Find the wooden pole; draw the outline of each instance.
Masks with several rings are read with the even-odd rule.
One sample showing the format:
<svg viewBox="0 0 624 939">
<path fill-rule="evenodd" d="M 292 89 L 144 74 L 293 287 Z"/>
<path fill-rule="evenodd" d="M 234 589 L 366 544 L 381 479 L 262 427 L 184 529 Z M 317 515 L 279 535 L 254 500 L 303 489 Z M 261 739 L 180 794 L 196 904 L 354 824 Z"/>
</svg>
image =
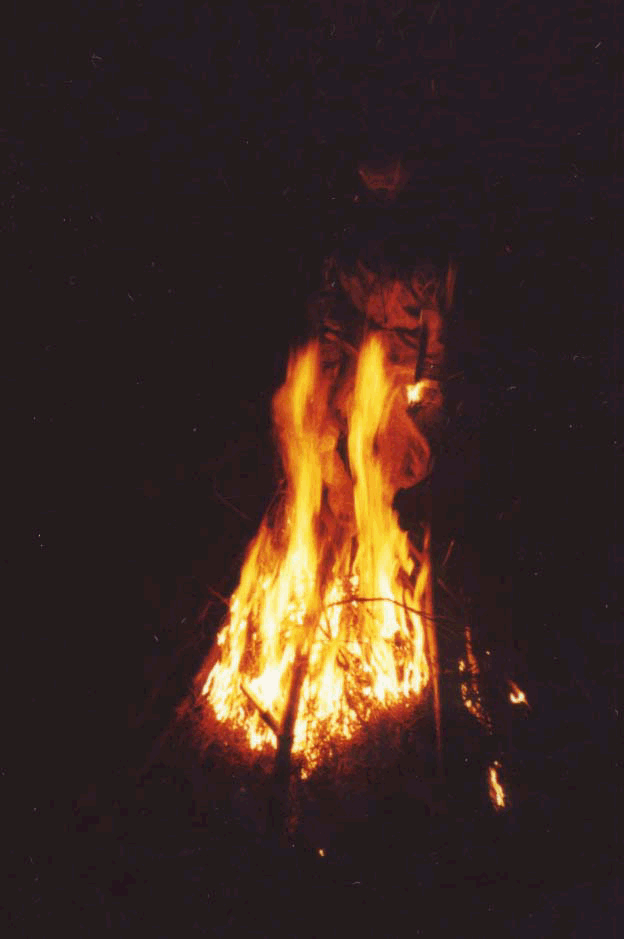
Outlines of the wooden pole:
<svg viewBox="0 0 624 939">
<path fill-rule="evenodd" d="M 438 781 L 443 782 L 443 765 L 439 666 L 439 658 L 434 613 L 433 578 L 431 551 L 432 501 L 431 488 L 427 487 L 425 498 L 425 530 L 423 546 L 423 553 L 428 565 L 428 575 L 426 580 L 423 601 L 425 615 L 425 631 L 432 675 L 433 704 L 436 734 L 436 765 Z"/>
</svg>

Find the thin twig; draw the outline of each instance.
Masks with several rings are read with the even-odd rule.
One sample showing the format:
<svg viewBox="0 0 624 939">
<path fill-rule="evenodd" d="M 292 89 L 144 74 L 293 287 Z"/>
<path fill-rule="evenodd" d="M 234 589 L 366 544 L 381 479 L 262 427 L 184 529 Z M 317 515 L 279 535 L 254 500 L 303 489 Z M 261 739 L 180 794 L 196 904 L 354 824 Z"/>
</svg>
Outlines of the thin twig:
<svg viewBox="0 0 624 939">
<path fill-rule="evenodd" d="M 444 559 L 442 563 L 442 568 L 445 568 L 447 563 L 449 559 L 455 544 L 455 538 L 451 538 Z"/>
<path fill-rule="evenodd" d="M 207 590 L 214 596 L 222 602 L 225 606 L 229 608 L 229 600 L 227 599 L 221 594 L 212 587 L 208 585 Z"/>
<path fill-rule="evenodd" d="M 355 596 L 326 604 L 326 608 L 342 605 L 346 605 L 352 602 L 362 603 L 377 602 L 389 602 L 417 615 L 434 621 L 439 620 L 446 620 L 454 622 L 453 617 L 431 615 L 410 606 L 393 598 L 381 597 L 359 597 Z"/>
<path fill-rule="evenodd" d="M 431 25 L 439 8 L 440 8 L 440 4 L 439 0 L 434 5 L 429 17 L 427 21 L 429 26 L 430 25 Z"/>
<path fill-rule="evenodd" d="M 466 604 L 461 601 L 442 579 L 438 575 L 437 582 L 442 588 L 449 597 L 465 612 Z"/>
<path fill-rule="evenodd" d="M 216 485 L 216 477 L 213 477 L 213 491 L 217 500 L 235 512 L 246 521 L 251 522 L 251 518 L 239 509 L 219 492 Z"/>
</svg>

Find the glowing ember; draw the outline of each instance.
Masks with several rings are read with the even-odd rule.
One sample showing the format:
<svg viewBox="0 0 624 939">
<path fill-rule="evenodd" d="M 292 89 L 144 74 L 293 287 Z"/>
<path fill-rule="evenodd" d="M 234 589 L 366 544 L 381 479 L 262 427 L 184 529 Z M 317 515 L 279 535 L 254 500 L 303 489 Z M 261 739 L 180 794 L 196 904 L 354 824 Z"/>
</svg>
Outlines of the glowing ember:
<svg viewBox="0 0 624 939">
<path fill-rule="evenodd" d="M 483 703 L 479 687 L 479 666 L 473 650 L 471 626 L 466 625 L 464 632 L 466 648 L 466 659 L 459 660 L 458 667 L 463 679 L 460 688 L 463 703 L 467 710 L 490 732 L 492 728 L 491 719 Z"/>
<path fill-rule="evenodd" d="M 434 626 L 421 612 L 431 609 L 429 546 L 428 530 L 421 551 L 412 548 L 392 506 L 395 493 L 427 476 L 430 458 L 428 444 L 409 414 L 409 395 L 405 392 L 415 365 L 390 359 L 380 333 L 367 336 L 346 371 L 327 358 L 316 340 L 291 357 L 285 384 L 274 397 L 273 416 L 288 484 L 284 498 L 274 515 L 265 519 L 250 547 L 217 644 L 218 658 L 202 689 L 217 719 L 243 732 L 251 749 L 274 747 L 281 734 L 289 735 L 288 714 L 295 714 L 291 750 L 302 757 L 304 775 L 320 763 L 327 739 L 348 739 L 384 709 L 400 701 L 418 700 L 429 683 L 436 666 Z M 428 383 L 419 381 L 423 395 Z"/>
<path fill-rule="evenodd" d="M 522 704 L 528 707 L 528 702 L 525 694 L 513 681 L 509 681 L 510 690 L 509 699 L 512 704 L 517 705 Z"/>
<path fill-rule="evenodd" d="M 503 809 L 506 805 L 506 799 L 504 790 L 498 778 L 498 771 L 501 765 L 496 761 L 489 769 L 488 777 L 489 779 L 489 790 L 491 802 L 495 809 Z"/>
</svg>

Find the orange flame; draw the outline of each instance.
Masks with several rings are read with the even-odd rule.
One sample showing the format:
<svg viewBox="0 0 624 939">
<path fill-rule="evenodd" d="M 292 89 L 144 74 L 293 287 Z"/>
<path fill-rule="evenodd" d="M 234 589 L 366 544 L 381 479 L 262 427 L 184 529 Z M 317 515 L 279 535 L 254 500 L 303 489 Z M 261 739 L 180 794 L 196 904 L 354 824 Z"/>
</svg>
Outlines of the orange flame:
<svg viewBox="0 0 624 939">
<path fill-rule="evenodd" d="M 436 666 L 433 628 L 420 611 L 429 609 L 430 569 L 427 532 L 422 552 L 413 550 L 391 504 L 397 489 L 412 485 L 428 473 L 429 447 L 409 416 L 408 382 L 414 370 L 390 361 L 379 333 L 365 339 L 346 376 L 324 359 L 321 345 L 313 341 L 290 359 L 285 383 L 274 398 L 273 413 L 288 484 L 286 494 L 274 518 L 265 518 L 247 553 L 238 586 L 231 599 L 228 616 L 217 638 L 218 658 L 202 689 L 218 720 L 242 731 L 253 750 L 276 746 L 276 738 L 288 731 L 288 709 L 296 705 L 291 752 L 301 755 L 305 774 L 321 762 L 323 744 L 330 738 L 349 739 L 381 711 L 396 702 L 421 697 Z M 347 467 L 337 450 L 341 436 L 346 437 Z"/>
</svg>

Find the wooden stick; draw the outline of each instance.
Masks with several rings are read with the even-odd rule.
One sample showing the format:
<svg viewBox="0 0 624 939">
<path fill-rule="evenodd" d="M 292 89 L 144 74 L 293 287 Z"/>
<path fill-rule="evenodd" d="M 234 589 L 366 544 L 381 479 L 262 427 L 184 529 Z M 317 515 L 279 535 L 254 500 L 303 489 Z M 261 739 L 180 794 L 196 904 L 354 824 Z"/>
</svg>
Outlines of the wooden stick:
<svg viewBox="0 0 624 939">
<path fill-rule="evenodd" d="M 444 559 L 442 563 L 443 570 L 447 564 L 454 547 L 455 543 L 455 538 L 451 538 Z"/>
<path fill-rule="evenodd" d="M 270 712 L 262 708 L 245 685 L 241 679 L 240 686 L 242 691 L 258 711 L 259 715 L 262 719 L 273 732 L 279 740 L 280 734 L 280 729 L 277 722 Z"/>
<path fill-rule="evenodd" d="M 273 794 L 269 814 L 273 836 L 282 843 L 286 841 L 289 806 L 289 794 L 294 731 L 298 710 L 301 690 L 308 666 L 308 655 L 298 650 L 295 658 L 287 703 L 278 740 L 273 779 Z"/>
<path fill-rule="evenodd" d="M 273 796 L 269 814 L 273 835 L 280 841 L 284 842 L 286 838 L 289 807 L 289 796 L 294 730 L 298 712 L 302 687 L 307 672 L 309 660 L 309 649 L 319 621 L 318 611 L 306 614 L 303 636 L 295 655 L 289 692 L 280 730 L 274 769 L 274 777 Z"/>
</svg>

